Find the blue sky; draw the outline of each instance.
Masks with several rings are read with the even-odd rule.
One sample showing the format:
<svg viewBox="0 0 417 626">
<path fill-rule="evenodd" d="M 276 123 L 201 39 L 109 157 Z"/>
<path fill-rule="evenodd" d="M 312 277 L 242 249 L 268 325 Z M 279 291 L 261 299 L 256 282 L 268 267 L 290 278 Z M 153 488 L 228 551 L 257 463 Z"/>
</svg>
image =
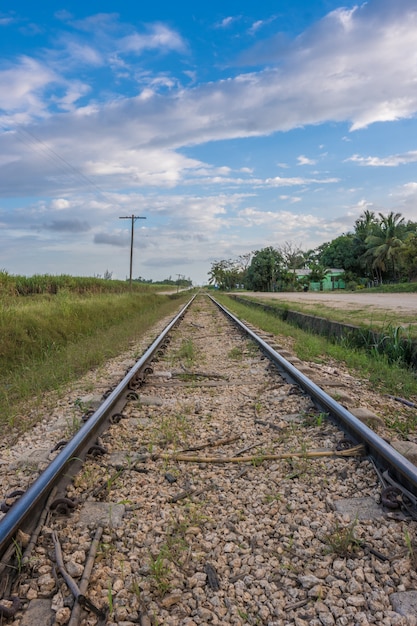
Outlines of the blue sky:
<svg viewBox="0 0 417 626">
<path fill-rule="evenodd" d="M 198 284 L 205 283 L 213 261 L 232 258 L 268 246 L 278 247 L 289 243 L 307 250 L 349 231 L 364 209 L 380 212 L 399 211 L 407 219 L 417 220 L 417 5 L 415 0 L 370 0 L 366 3 L 296 0 L 184 3 L 107 1 L 36 3 L 16 0 L 0 7 L 0 268 L 12 274 L 42 274 L 103 275 L 106 270 L 122 280 L 129 275 L 130 221 L 118 219 L 133 214 L 147 219 L 136 221 L 133 275 L 155 280 L 183 275 Z"/>
</svg>

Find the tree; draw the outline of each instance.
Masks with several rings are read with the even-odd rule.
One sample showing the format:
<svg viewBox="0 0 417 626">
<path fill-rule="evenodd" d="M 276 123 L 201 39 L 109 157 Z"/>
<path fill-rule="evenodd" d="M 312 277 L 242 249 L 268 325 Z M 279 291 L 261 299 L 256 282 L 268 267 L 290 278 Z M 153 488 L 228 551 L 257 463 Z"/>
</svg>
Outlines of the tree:
<svg viewBox="0 0 417 626">
<path fill-rule="evenodd" d="M 255 252 L 250 265 L 247 270 L 246 279 L 246 287 L 251 290 L 258 291 L 273 291 L 276 287 L 276 281 L 280 278 L 283 265 L 283 261 L 281 253 L 272 247 L 268 247 Z"/>
<path fill-rule="evenodd" d="M 370 235 L 377 229 L 378 225 L 378 221 L 376 217 L 374 212 L 366 210 L 361 215 L 355 222 L 354 236 L 361 242 L 365 243 L 366 238 Z"/>
<path fill-rule="evenodd" d="M 372 275 L 372 258 L 366 255 L 367 248 L 366 239 L 377 231 L 379 224 L 374 212 L 367 210 L 365 210 L 355 222 L 354 235 L 354 242 L 355 244 L 357 257 L 360 265 L 366 276 L 370 278 Z"/>
<path fill-rule="evenodd" d="M 295 288 L 297 281 L 296 270 L 304 267 L 305 263 L 305 254 L 302 249 L 298 245 L 291 242 L 286 242 L 282 245 L 278 246 L 277 250 L 280 254 L 282 258 L 284 267 L 286 271 L 281 271 L 281 282 L 284 288 Z"/>
<path fill-rule="evenodd" d="M 359 274 L 361 273 L 361 268 L 360 257 L 362 253 L 359 253 L 358 247 L 353 234 L 348 233 L 340 236 L 328 243 L 323 249 L 319 259 L 320 264 L 328 268 L 334 268 L 341 269 Z"/>
<path fill-rule="evenodd" d="M 326 276 L 328 269 L 321 264 L 319 261 L 314 261 L 309 264 L 309 268 L 311 271 L 309 275 L 309 281 L 313 282 L 320 283 L 320 289 L 322 289 L 322 283 Z"/>
<path fill-rule="evenodd" d="M 401 250 L 403 246 L 403 240 L 406 235 L 406 229 L 403 218 L 400 213 L 391 212 L 386 216 L 379 212 L 380 220 L 378 227 L 365 239 L 366 248 L 363 258 L 371 260 L 371 266 L 375 273 L 376 280 L 382 283 L 383 275 L 385 275 L 389 278 L 394 279 L 398 278 L 401 256 Z"/>
<path fill-rule="evenodd" d="M 213 284 L 220 288 L 220 289 L 229 290 L 236 288 L 236 287 L 245 283 L 246 273 L 251 257 L 251 253 L 247 253 L 242 255 L 235 259 L 213 261 L 209 276 L 209 284 Z"/>
<path fill-rule="evenodd" d="M 406 235 L 403 246 L 401 250 L 401 259 L 403 266 L 404 270 L 408 276 L 408 280 L 413 281 L 417 279 L 417 228 L 414 232 L 410 232 Z"/>
<path fill-rule="evenodd" d="M 280 253 L 284 266 L 289 270 L 301 269 L 304 265 L 304 253 L 298 245 L 291 242 L 285 242 L 285 243 L 277 247 L 277 251 Z"/>
<path fill-rule="evenodd" d="M 209 284 L 213 284 L 223 290 L 229 290 L 235 288 L 238 281 L 239 271 L 238 267 L 235 261 L 228 259 L 230 260 L 222 260 L 213 262 L 209 275 Z"/>
</svg>

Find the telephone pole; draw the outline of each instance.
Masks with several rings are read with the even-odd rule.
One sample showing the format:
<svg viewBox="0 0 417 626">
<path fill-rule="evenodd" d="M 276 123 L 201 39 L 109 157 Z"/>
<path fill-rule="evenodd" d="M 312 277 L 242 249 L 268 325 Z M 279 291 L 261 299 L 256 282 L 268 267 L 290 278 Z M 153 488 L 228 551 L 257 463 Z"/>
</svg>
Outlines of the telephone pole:
<svg viewBox="0 0 417 626">
<path fill-rule="evenodd" d="M 132 278 L 133 256 L 133 252 L 134 230 L 134 224 L 136 220 L 141 219 L 146 219 L 146 217 L 144 217 L 136 216 L 132 214 L 131 216 L 123 216 L 118 218 L 121 219 L 130 219 L 131 221 L 131 234 L 130 257 L 130 272 L 129 277 L 130 289 L 132 286 Z"/>
</svg>

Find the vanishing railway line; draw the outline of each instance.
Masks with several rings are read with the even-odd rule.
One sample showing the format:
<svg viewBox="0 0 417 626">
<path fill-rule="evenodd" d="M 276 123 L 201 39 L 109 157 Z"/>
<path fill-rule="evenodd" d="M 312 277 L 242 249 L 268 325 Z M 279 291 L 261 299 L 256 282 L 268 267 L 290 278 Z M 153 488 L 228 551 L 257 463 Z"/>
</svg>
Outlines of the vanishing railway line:
<svg viewBox="0 0 417 626">
<path fill-rule="evenodd" d="M 4 514 L 0 520 L 1 580 L 0 620 L 19 626 L 43 624 L 135 624 L 148 625 L 243 624 L 287 625 L 410 624 L 414 615 L 407 603 L 417 586 L 414 536 L 416 527 L 417 469 L 322 389 L 331 388 L 335 373 L 317 370 L 313 383 L 277 344 L 247 328 L 244 333 L 234 316 L 227 315 L 205 295 L 192 299 L 97 406 L 78 399 L 73 413 L 83 417 L 74 437 L 62 440 L 59 427 L 45 427 L 43 447 L 9 460 L 0 467 Z M 37 524 L 36 510 L 43 510 L 42 524 Z"/>
</svg>

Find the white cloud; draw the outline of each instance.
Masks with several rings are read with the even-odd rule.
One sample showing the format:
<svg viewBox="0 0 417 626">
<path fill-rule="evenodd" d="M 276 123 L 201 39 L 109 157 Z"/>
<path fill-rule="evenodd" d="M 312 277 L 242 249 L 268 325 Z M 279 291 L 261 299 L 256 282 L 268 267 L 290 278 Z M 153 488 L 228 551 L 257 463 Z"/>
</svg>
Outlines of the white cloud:
<svg viewBox="0 0 417 626">
<path fill-rule="evenodd" d="M 395 167 L 399 165 L 416 162 L 417 160 L 417 151 L 411 151 L 401 154 L 392 155 L 384 157 L 368 156 L 370 157 L 362 157 L 356 154 L 345 160 L 347 161 L 351 161 L 359 164 L 363 166 L 384 167 Z"/>
<path fill-rule="evenodd" d="M 51 201 L 51 209 L 56 210 L 64 210 L 70 208 L 70 202 L 66 199 L 62 198 L 58 198 Z"/>
<path fill-rule="evenodd" d="M 228 16 L 216 24 L 216 28 L 227 28 L 234 22 L 240 19 L 239 17 Z"/>
<path fill-rule="evenodd" d="M 254 22 L 250 28 L 248 32 L 253 35 L 254 34 L 262 27 L 264 23 L 263 20 L 259 20 L 255 22 Z"/>
<path fill-rule="evenodd" d="M 24 111 L 36 115 L 46 113 L 47 107 L 43 100 L 43 91 L 52 83 L 60 82 L 59 77 L 51 70 L 40 62 L 26 56 L 22 56 L 15 63 L 11 64 L 0 70 L 0 108 L 9 113 L 13 113 L 17 111 Z"/>
<path fill-rule="evenodd" d="M 0 13 L 0 26 L 7 26 L 13 22 L 14 22 L 15 18 L 11 16 L 5 15 Z"/>
<path fill-rule="evenodd" d="M 410 182 L 403 185 L 403 188 L 405 195 L 413 195 L 417 193 L 417 182 Z"/>
<path fill-rule="evenodd" d="M 287 201 L 292 204 L 300 202 L 303 199 L 300 197 L 296 196 L 280 195 L 279 198 L 284 201 Z"/>
<path fill-rule="evenodd" d="M 291 186 L 298 186 L 312 184 L 330 184 L 339 182 L 339 178 L 326 178 L 322 179 L 306 178 L 296 177 L 284 178 L 277 176 L 277 177 L 266 179 L 265 183 L 274 187 Z"/>
<path fill-rule="evenodd" d="M 400 212 L 406 220 L 417 221 L 416 213 L 417 197 L 417 181 L 410 181 L 400 186 L 392 191 L 391 196 L 395 203 L 394 207 L 396 212 Z"/>
<path fill-rule="evenodd" d="M 251 35 L 255 35 L 260 29 L 273 22 L 276 18 L 275 16 L 271 16 L 271 17 L 265 20 L 258 20 L 253 23 L 247 32 Z"/>
<path fill-rule="evenodd" d="M 133 52 L 139 54 L 146 50 L 158 49 L 162 51 L 172 51 L 183 52 L 187 49 L 185 43 L 179 34 L 161 23 L 157 23 L 148 26 L 148 33 L 144 34 L 136 33 L 129 35 L 119 41 L 120 48 L 122 52 Z"/>
<path fill-rule="evenodd" d="M 198 86 L 188 90 L 183 89 L 162 99 L 154 97 L 151 108 L 149 101 L 152 94 L 145 100 L 119 99 L 117 115 L 130 123 L 134 117 L 143 119 L 156 141 L 164 140 L 171 147 L 205 142 L 210 140 L 257 136 L 308 124 L 317 124 L 329 120 L 350 121 L 352 130 L 361 128 L 372 123 L 408 117 L 417 112 L 417 48 L 414 41 L 417 28 L 417 6 L 409 0 L 373 0 L 352 11 L 338 10 L 331 13 L 295 40 L 284 57 L 270 55 L 268 69 Z M 114 53 L 114 45 L 123 53 L 140 53 L 147 49 L 184 52 L 187 46 L 179 34 L 162 24 L 151 24 L 145 33 L 134 32 L 114 39 L 96 37 L 95 47 L 90 50 L 91 62 Z M 30 98 L 37 98 L 39 87 L 53 84 L 57 77 L 47 67 L 29 59 L 33 71 L 14 74 L 14 93 L 25 92 L 19 106 L 34 110 Z M 8 110 L 14 100 L 2 91 Z M 109 109 L 105 106 L 101 114 L 108 119 Z M 87 49 L 80 46 L 79 51 L 84 54 Z"/>
<path fill-rule="evenodd" d="M 317 161 L 313 159 L 311 159 L 303 155 L 301 155 L 297 157 L 298 163 L 298 165 L 312 165 L 316 164 Z"/>
<path fill-rule="evenodd" d="M 98 50 L 87 44 L 74 41 L 69 41 L 67 45 L 67 52 L 72 64 L 80 63 L 86 65 L 100 67 L 105 63 L 105 60 Z"/>
</svg>

